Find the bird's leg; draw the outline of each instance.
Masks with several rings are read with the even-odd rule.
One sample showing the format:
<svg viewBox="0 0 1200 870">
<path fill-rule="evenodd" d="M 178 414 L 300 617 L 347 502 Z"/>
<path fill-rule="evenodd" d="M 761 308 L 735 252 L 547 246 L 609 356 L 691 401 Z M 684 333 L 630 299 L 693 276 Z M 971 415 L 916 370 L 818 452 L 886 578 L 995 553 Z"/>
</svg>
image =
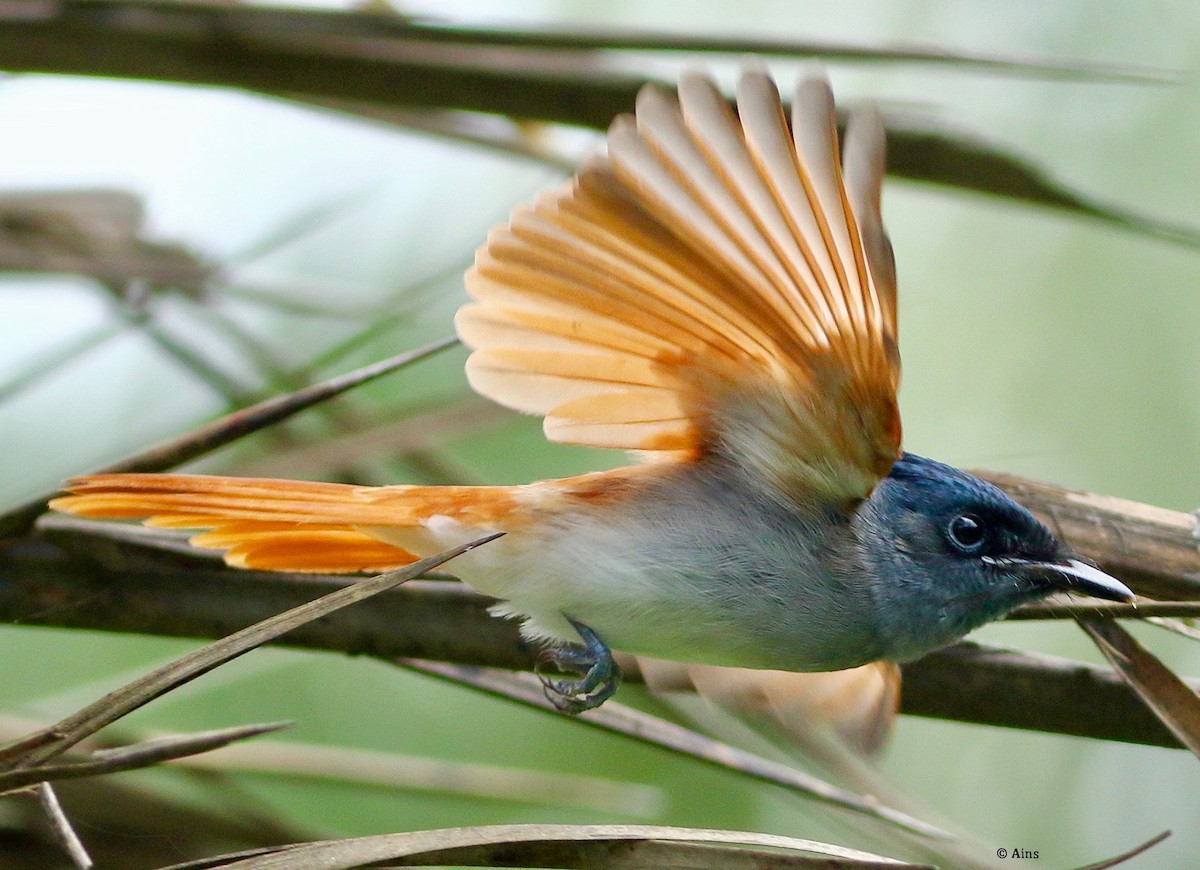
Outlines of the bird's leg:
<svg viewBox="0 0 1200 870">
<path fill-rule="evenodd" d="M 616 692 L 621 678 L 620 671 L 608 647 L 592 629 L 567 617 L 583 641 L 582 645 L 569 645 L 549 649 L 543 655 L 543 662 L 559 672 L 579 674 L 579 679 L 554 679 L 541 673 L 541 662 L 536 672 L 543 685 L 546 696 L 557 709 L 566 713 L 575 714 L 598 707 Z"/>
</svg>

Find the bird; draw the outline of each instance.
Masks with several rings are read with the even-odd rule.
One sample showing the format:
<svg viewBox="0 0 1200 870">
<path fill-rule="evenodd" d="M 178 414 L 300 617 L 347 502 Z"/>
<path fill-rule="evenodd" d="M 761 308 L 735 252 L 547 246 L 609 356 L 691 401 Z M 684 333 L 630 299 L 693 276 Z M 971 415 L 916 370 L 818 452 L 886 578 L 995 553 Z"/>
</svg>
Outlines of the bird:
<svg viewBox="0 0 1200 870">
<path fill-rule="evenodd" d="M 226 563 L 240 568 L 337 573 L 380 572 L 497 531 L 504 536 L 456 559 L 452 570 L 464 583 L 498 600 L 493 613 L 518 620 L 523 636 L 544 648 L 543 685 L 558 709 L 575 714 L 604 703 L 621 682 L 612 651 L 696 665 L 794 672 L 826 672 L 915 659 L 1024 604 L 1061 591 L 1132 602 L 1130 589 L 1079 556 L 1003 491 L 962 470 L 901 449 L 896 269 L 880 211 L 886 136 L 879 110 L 869 104 L 852 110 L 840 140 L 832 88 L 822 72 L 801 76 L 788 112 L 773 77 L 762 67 L 743 70 L 732 103 L 704 71 L 685 71 L 674 90 L 649 84 L 608 130 L 605 150 L 490 233 L 464 278 L 469 300 L 455 314 L 456 333 L 470 350 L 465 375 L 475 392 L 513 410 L 540 416 L 549 441 L 629 451 L 636 461 L 620 468 L 515 486 L 381 486 L 176 474 L 101 474 L 71 479 L 51 508 L 91 518 L 140 519 L 152 526 L 197 530 L 191 544 L 223 552 Z"/>
</svg>

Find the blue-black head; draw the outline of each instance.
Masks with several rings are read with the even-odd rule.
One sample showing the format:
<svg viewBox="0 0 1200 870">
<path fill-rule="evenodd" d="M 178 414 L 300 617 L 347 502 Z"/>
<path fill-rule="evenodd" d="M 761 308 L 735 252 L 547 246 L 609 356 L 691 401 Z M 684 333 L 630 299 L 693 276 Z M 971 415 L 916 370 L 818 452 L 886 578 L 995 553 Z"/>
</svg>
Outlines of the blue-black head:
<svg viewBox="0 0 1200 870">
<path fill-rule="evenodd" d="M 1115 601 L 1132 601 L 1133 595 L 1122 583 L 1080 560 L 1031 514 L 996 487 L 958 469 L 911 454 L 904 454 L 859 510 L 854 523 L 861 562 L 872 581 L 882 617 L 881 635 L 898 647 L 893 656 L 902 659 L 954 640 L 979 625 L 1002 616 L 1021 603 L 1041 598 L 1055 591 L 1067 590 Z"/>
</svg>

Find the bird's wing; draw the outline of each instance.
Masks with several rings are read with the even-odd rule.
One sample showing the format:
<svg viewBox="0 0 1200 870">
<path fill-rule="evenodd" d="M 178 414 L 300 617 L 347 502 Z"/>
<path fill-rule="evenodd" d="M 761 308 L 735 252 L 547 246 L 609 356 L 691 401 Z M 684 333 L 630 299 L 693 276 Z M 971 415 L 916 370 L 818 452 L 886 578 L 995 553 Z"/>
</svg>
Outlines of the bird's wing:
<svg viewBox="0 0 1200 870">
<path fill-rule="evenodd" d="M 784 744 L 817 752 L 831 736 L 860 756 L 876 756 L 888 741 L 899 705 L 901 676 L 898 665 L 882 660 L 842 671 L 804 673 L 740 668 L 667 661 L 638 657 L 635 664 L 652 694 L 668 697 L 693 692 L 752 726 L 758 732 L 778 737 Z"/>
<path fill-rule="evenodd" d="M 618 117 L 609 131 L 607 156 L 591 161 L 569 184 L 514 212 L 509 223 L 493 231 L 465 279 L 473 301 L 455 319 L 460 336 L 474 350 L 467 363 L 468 379 L 478 392 L 513 409 L 543 415 L 550 440 L 647 452 L 648 458 L 683 459 L 720 451 L 774 487 L 841 498 L 864 497 L 899 455 L 898 375 L 894 266 L 879 211 L 885 140 L 877 113 L 867 109 L 851 117 L 841 164 L 832 94 L 824 79 L 808 79 L 797 88 L 790 131 L 776 86 L 765 72 L 751 71 L 738 83 L 736 115 L 709 78 L 685 74 L 676 97 L 649 86 L 639 94 L 635 116 Z"/>
</svg>

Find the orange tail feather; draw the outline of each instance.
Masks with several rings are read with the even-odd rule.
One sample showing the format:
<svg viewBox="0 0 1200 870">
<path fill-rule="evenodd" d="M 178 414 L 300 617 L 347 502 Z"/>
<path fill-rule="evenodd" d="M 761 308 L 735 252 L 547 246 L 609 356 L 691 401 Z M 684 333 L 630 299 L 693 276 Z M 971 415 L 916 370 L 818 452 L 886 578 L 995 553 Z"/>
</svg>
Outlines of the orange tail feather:
<svg viewBox="0 0 1200 870">
<path fill-rule="evenodd" d="M 235 567 L 302 572 L 351 573 L 389 570 L 415 561 L 420 555 L 384 538 L 402 537 L 404 528 L 417 528 L 432 516 L 444 516 L 468 526 L 483 526 L 509 517 L 517 506 L 512 487 L 441 487 L 407 486 L 371 487 L 285 480 L 154 474 L 112 474 L 75 478 L 67 484 L 68 495 L 52 500 L 50 508 L 90 518 L 139 519 L 155 527 L 206 530 L 190 539 L 198 547 L 225 550 L 224 560 Z"/>
</svg>

